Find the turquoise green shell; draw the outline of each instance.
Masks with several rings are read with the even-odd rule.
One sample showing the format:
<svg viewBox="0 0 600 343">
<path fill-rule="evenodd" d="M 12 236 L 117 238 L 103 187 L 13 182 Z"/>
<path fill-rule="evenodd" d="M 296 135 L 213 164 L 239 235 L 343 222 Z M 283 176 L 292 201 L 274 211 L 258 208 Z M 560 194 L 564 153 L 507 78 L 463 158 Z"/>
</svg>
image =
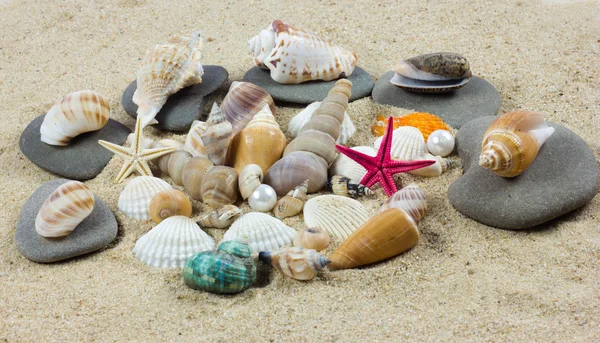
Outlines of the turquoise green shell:
<svg viewBox="0 0 600 343">
<path fill-rule="evenodd" d="M 217 250 L 225 252 L 243 258 L 248 258 L 252 255 L 249 245 L 236 240 L 227 241 L 223 242 L 218 246 Z"/>
</svg>

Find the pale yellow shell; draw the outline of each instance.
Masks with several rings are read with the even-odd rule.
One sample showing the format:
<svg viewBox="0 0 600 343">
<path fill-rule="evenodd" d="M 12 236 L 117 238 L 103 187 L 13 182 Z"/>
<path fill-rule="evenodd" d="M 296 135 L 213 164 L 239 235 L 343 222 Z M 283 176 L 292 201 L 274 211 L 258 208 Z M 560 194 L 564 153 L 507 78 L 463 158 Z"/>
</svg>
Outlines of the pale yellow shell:
<svg viewBox="0 0 600 343">
<path fill-rule="evenodd" d="M 239 177 L 239 189 L 243 199 L 247 199 L 258 186 L 262 183 L 263 177 L 263 172 L 260 166 L 256 164 L 247 164 L 241 171 Z"/>
<path fill-rule="evenodd" d="M 238 174 L 236 170 L 230 167 L 222 166 L 215 166 L 209 170 L 203 178 L 201 191 L 203 201 L 213 208 L 219 208 L 225 205 L 233 204 L 237 200 L 238 194 Z"/>
<path fill-rule="evenodd" d="M 293 190 L 292 190 L 285 196 L 280 199 L 276 204 L 273 210 L 274 213 L 277 218 L 284 218 L 294 216 L 300 213 L 303 208 L 307 198 L 308 184 L 309 180 L 305 180 Z"/>
<path fill-rule="evenodd" d="M 319 227 L 312 227 L 310 228 L 302 229 L 297 232 L 295 238 L 294 236 L 293 245 L 297 247 L 301 247 L 307 249 L 313 249 L 317 251 L 321 251 L 327 248 L 330 242 L 330 238 L 328 232 Z"/>
<path fill-rule="evenodd" d="M 232 125 L 225 118 L 221 110 L 217 104 L 213 103 L 212 110 L 206 123 L 207 127 L 206 131 L 201 134 L 201 139 L 209 159 L 216 165 L 224 165 L 227 155 L 228 148 L 232 138 Z"/>
<path fill-rule="evenodd" d="M 188 133 L 184 147 L 184 149 L 195 157 L 202 157 L 206 158 L 207 154 L 206 149 L 202 141 L 201 137 L 203 133 L 207 130 L 207 123 L 200 121 L 194 121 Z"/>
<path fill-rule="evenodd" d="M 192 199 L 202 201 L 202 182 L 204 177 L 210 168 L 214 166 L 212 162 L 206 158 L 192 157 L 186 163 L 182 171 L 182 182 L 185 189 Z"/>
<path fill-rule="evenodd" d="M 370 214 L 364 206 L 359 202 L 353 199 L 346 197 L 334 195 L 322 195 L 310 199 L 306 202 L 303 210 L 305 222 L 307 226 L 312 227 L 319 226 L 335 237 L 342 240 L 348 237 L 359 227 L 369 219 Z"/>
<path fill-rule="evenodd" d="M 190 217 L 192 214 L 192 206 L 188 197 L 182 192 L 175 189 L 164 191 L 162 191 L 156 194 L 151 200 L 149 206 L 149 212 L 150 216 L 155 223 L 160 223 L 165 219 L 172 216 L 183 216 Z"/>
</svg>

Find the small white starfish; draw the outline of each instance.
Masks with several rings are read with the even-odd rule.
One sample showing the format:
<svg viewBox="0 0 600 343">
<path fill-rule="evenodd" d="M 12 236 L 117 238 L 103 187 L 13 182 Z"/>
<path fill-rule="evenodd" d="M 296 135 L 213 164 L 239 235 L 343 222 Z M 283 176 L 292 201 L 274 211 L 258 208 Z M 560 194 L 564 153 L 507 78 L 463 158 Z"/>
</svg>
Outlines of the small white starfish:
<svg viewBox="0 0 600 343">
<path fill-rule="evenodd" d="M 142 175 L 149 176 L 153 176 L 147 161 L 151 160 L 172 152 L 177 149 L 173 147 L 166 147 L 150 149 L 144 149 L 143 142 L 144 141 L 142 123 L 139 115 L 136 121 L 136 125 L 134 135 L 134 139 L 130 147 L 127 148 L 113 143 L 101 140 L 97 142 L 123 159 L 125 163 L 114 181 L 118 183 L 127 177 L 135 170 Z"/>
</svg>

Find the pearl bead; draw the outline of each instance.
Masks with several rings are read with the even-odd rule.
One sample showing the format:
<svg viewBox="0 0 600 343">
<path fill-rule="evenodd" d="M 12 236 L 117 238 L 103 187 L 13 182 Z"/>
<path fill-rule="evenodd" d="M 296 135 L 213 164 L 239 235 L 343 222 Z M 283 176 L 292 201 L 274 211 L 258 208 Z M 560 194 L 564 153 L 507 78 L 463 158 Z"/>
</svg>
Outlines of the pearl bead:
<svg viewBox="0 0 600 343">
<path fill-rule="evenodd" d="M 277 201 L 277 195 L 274 189 L 270 186 L 265 184 L 261 184 L 254 190 L 248 199 L 248 203 L 253 210 L 263 212 L 267 212 L 274 208 Z"/>
<path fill-rule="evenodd" d="M 427 147 L 430 153 L 433 155 L 444 157 L 448 156 L 453 150 L 455 144 L 455 140 L 453 136 L 449 131 L 445 130 L 436 130 L 429 135 L 427 142 Z"/>
</svg>

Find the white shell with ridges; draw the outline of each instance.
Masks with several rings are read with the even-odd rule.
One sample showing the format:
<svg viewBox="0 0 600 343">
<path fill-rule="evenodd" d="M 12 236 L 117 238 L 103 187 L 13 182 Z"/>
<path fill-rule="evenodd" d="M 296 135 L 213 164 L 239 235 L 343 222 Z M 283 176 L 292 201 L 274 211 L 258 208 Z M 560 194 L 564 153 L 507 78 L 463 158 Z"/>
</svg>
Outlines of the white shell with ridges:
<svg viewBox="0 0 600 343">
<path fill-rule="evenodd" d="M 321 102 L 313 102 L 291 119 L 288 124 L 288 131 L 293 139 L 297 137 L 300 130 L 304 125 L 310 121 L 316 111 L 320 107 Z M 344 115 L 344 119 L 340 127 L 340 134 L 336 141 L 337 144 L 345 145 L 348 141 L 354 134 L 356 132 L 356 128 L 353 123 L 349 115 L 345 111 Z"/>
<path fill-rule="evenodd" d="M 393 136 L 391 150 L 391 158 L 395 160 L 403 160 L 407 161 L 416 159 L 428 152 L 422 133 L 417 128 L 409 126 L 403 126 L 393 130 Z M 382 136 L 375 141 L 374 146 L 375 149 L 379 149 L 382 140 Z"/>
<path fill-rule="evenodd" d="M 151 200 L 158 192 L 173 189 L 170 185 L 162 179 L 150 176 L 139 176 L 129 181 L 120 195 L 118 203 L 118 208 L 128 217 L 137 219 L 146 220 L 150 219 L 149 210 L 149 204 Z"/>
<path fill-rule="evenodd" d="M 261 251 L 276 251 L 287 246 L 291 246 L 296 231 L 279 220 L 267 214 L 258 212 L 252 212 L 242 216 L 236 221 L 231 226 L 224 236 L 223 241 L 234 240 L 246 236 L 253 254 L 257 254 Z"/>
<path fill-rule="evenodd" d="M 310 227 L 314 227 L 318 226 L 325 230 L 335 237 L 343 240 L 349 237 L 352 233 L 369 219 L 370 215 L 364 206 L 359 202 L 353 199 L 347 197 L 334 195 L 321 195 L 308 200 L 305 204 L 303 208 L 305 224 Z"/>
<path fill-rule="evenodd" d="M 342 175 L 347 177 L 351 179 L 352 183 L 359 183 L 366 173 L 366 170 L 360 165 L 345 155 L 339 153 L 337 157 L 329 168 L 329 177 L 337 175 Z M 376 156 L 377 152 L 374 148 L 366 146 L 358 146 L 350 148 L 352 149 L 372 156 Z"/>
</svg>

